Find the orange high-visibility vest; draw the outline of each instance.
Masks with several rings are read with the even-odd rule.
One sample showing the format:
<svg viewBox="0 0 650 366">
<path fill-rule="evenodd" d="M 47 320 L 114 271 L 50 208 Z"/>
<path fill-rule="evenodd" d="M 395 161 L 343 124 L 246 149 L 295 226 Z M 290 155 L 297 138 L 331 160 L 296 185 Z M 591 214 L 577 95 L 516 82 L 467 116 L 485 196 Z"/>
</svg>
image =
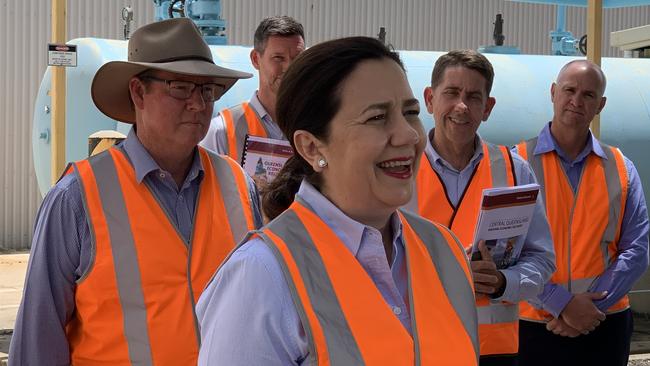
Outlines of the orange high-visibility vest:
<svg viewBox="0 0 650 366">
<path fill-rule="evenodd" d="M 622 220 L 627 196 L 628 178 L 623 156 L 619 149 L 600 143 L 608 159 L 603 159 L 592 153 L 586 159 L 575 194 L 557 155 L 554 151 L 538 155 L 534 154 L 538 138 L 534 138 L 516 145 L 521 156 L 528 160 L 540 183 L 556 254 L 556 270 L 549 282 L 563 287 L 573 294 L 588 292 L 594 282 L 616 258 Z M 520 315 L 523 320 L 542 322 L 552 319 L 552 315 L 545 311 L 537 309 L 522 301 Z M 607 313 L 619 312 L 630 307 L 627 295 L 608 309 Z"/>
<path fill-rule="evenodd" d="M 282 269 L 308 340 L 309 352 L 307 364 L 340 366 L 355 365 L 478 365 L 477 323 L 471 274 L 464 251 L 448 229 L 408 212 L 399 212 L 403 228 L 408 276 L 408 292 L 413 335 L 409 334 L 386 302 L 370 277 L 352 253 L 325 222 L 314 213 L 309 206 L 299 199 L 258 234 L 275 255 Z"/>
<path fill-rule="evenodd" d="M 433 168 L 433 162 L 430 162 L 424 153 L 416 179 L 417 213 L 430 220 L 441 223 L 449 227 L 467 249 L 473 244 L 474 229 L 477 223 L 483 189 L 495 187 L 510 186 L 516 185 L 516 178 L 514 172 L 514 165 L 508 148 L 482 141 L 483 156 L 474 171 L 471 179 L 456 206 L 452 205 L 443 182 Z M 487 297 L 482 296 L 476 299 L 476 305 L 478 314 L 480 350 L 480 355 L 513 354 L 518 352 L 518 305 L 504 302 L 498 303 L 491 303 Z"/>
<path fill-rule="evenodd" d="M 224 109 L 220 112 L 226 129 L 228 155 L 237 162 L 241 164 L 245 138 L 248 135 L 264 137 L 268 137 L 269 134 L 260 118 L 247 101 L 233 107 Z"/>
<path fill-rule="evenodd" d="M 199 147 L 199 152 L 204 174 L 200 186 L 195 210 L 191 242 L 185 241 L 145 183 L 137 183 L 134 169 L 121 148 L 115 147 L 88 159 L 72 164 L 68 172 L 76 175 L 81 187 L 89 226 L 92 235 L 94 258 L 89 271 L 77 284 L 73 318 L 66 328 L 73 365 L 191 365 L 197 363 L 200 338 L 194 306 L 207 282 L 229 252 L 255 225 L 248 187 L 243 170 L 231 159 L 212 154 Z"/>
</svg>

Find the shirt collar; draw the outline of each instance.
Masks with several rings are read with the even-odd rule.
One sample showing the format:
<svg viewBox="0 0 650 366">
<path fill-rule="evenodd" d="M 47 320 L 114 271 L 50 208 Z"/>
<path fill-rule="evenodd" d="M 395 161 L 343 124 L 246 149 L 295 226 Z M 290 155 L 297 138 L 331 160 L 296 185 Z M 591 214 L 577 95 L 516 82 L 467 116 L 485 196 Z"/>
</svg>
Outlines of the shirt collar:
<svg viewBox="0 0 650 366">
<path fill-rule="evenodd" d="M 127 137 L 122 144 L 122 147 L 126 153 L 134 168 L 137 182 L 141 183 L 146 176 L 153 172 L 163 171 L 142 144 L 136 134 L 134 129 L 132 128 Z M 204 170 L 201 163 L 198 149 L 195 148 L 193 162 L 185 181 L 191 181 L 200 175 L 202 175 Z"/>
<path fill-rule="evenodd" d="M 454 171 L 458 171 L 452 165 L 442 158 L 432 145 L 432 142 L 435 128 L 429 132 L 429 137 L 427 141 L 427 145 L 425 148 L 425 153 L 427 157 L 430 162 L 435 162 L 446 167 L 447 168 Z M 483 154 L 483 150 L 481 138 L 477 132 L 476 134 L 474 143 L 475 147 L 474 153 L 468 165 L 473 168 L 482 158 Z"/>
<path fill-rule="evenodd" d="M 367 226 L 356 221 L 349 217 L 324 196 L 312 185 L 305 180 L 303 180 L 296 195 L 302 199 L 336 234 L 350 251 L 356 256 L 359 250 L 365 230 L 376 230 L 378 229 Z M 401 222 L 396 212 L 391 215 L 390 222 L 393 229 L 393 243 L 402 236 L 402 231 Z"/>
<path fill-rule="evenodd" d="M 550 128 L 552 122 L 548 122 L 540 133 L 538 139 L 534 154 L 538 155 L 553 151 L 554 151 L 564 160 L 571 163 L 564 151 L 559 146 L 553 137 Z M 608 159 L 600 144 L 593 134 L 589 130 L 588 135 L 588 142 L 584 148 L 573 162 L 578 162 L 583 160 L 592 152 L 603 159 Z"/>
<path fill-rule="evenodd" d="M 271 118 L 271 117 L 263 106 L 257 95 L 257 91 L 255 91 L 249 102 L 249 104 L 256 112 L 260 118 L 261 119 L 268 122 L 273 122 Z"/>
</svg>

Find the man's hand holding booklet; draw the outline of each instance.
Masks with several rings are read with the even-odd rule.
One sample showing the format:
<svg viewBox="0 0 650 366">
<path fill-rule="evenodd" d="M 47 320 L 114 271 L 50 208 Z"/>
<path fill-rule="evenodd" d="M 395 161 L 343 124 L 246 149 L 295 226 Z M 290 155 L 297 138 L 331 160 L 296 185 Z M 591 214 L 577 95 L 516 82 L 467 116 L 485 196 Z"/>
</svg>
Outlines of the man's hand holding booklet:
<svg viewBox="0 0 650 366">
<path fill-rule="evenodd" d="M 482 257 L 478 247 L 479 241 L 484 241 L 492 259 L 496 265 L 497 269 L 504 269 L 516 263 L 522 248 L 531 221 L 539 190 L 539 184 L 528 184 L 519 186 L 484 189 L 481 205 L 474 236 L 471 260 L 478 260 Z"/>
</svg>

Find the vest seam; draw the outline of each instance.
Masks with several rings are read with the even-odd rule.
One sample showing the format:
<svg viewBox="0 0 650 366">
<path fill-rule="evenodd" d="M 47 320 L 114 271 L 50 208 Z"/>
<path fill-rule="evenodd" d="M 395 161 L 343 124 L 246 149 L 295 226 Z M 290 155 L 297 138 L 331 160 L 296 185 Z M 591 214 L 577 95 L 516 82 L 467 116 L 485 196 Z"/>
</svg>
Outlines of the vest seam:
<svg viewBox="0 0 650 366">
<path fill-rule="evenodd" d="M 189 298 L 193 317 L 195 333 L 197 337 L 197 342 L 199 349 L 201 345 L 200 328 L 198 322 L 198 318 L 196 314 L 196 304 L 194 300 L 194 291 L 192 285 L 191 268 L 193 251 L 193 242 L 195 231 L 195 223 L 199 206 L 201 195 L 201 186 L 203 182 L 202 180 L 199 184 L 196 200 L 194 207 L 194 211 L 192 221 L 192 225 L 190 233 L 190 237 L 187 245 L 188 253 L 186 269 L 187 273 L 186 274 L 187 282 L 189 293 Z M 200 158 L 200 152 L 199 154 L 199 160 Z"/>
<path fill-rule="evenodd" d="M 442 179 L 434 167 L 434 163 L 430 161 L 428 156 L 427 155 L 423 153 L 424 158 L 425 158 L 427 163 L 438 179 L 439 182 L 443 189 L 444 194 L 445 192 L 445 197 L 449 206 L 453 209 L 454 207 L 449 197 L 445 186 L 443 183 Z M 419 204 L 418 206 L 418 212 L 420 209 Z M 417 189 L 414 191 L 418 191 Z"/>
<path fill-rule="evenodd" d="M 517 176 L 515 173 L 515 167 L 514 162 L 511 151 L 506 147 L 505 151 L 506 150 L 510 165 L 511 174 L 513 178 L 513 186 L 517 186 L 518 184 Z"/>
<path fill-rule="evenodd" d="M 582 180 L 588 161 L 586 160 L 581 170 L 577 186 L 573 194 L 573 201 L 570 212 L 568 226 L 568 241 L 567 246 L 568 256 L 567 254 L 568 262 L 568 268 L 567 272 L 568 276 L 567 280 L 568 284 L 568 290 L 571 294 L 572 288 L 572 277 L 571 264 L 572 260 L 571 256 L 572 236 L 572 231 L 575 208 L 577 203 L 577 199 L 581 189 Z M 554 152 L 554 157 L 557 161 L 563 173 L 564 178 L 569 186 L 571 186 L 571 183 L 565 170 L 561 163 L 559 156 Z"/>
<path fill-rule="evenodd" d="M 154 192 L 152 187 L 149 182 L 144 181 L 145 186 L 151 195 L 158 204 L 158 205 L 165 215 L 169 223 L 174 229 L 180 240 L 185 244 L 186 248 L 189 248 L 189 244 L 188 240 L 184 238 L 176 224 L 171 218 L 172 216 L 168 210 L 163 204 L 161 200 Z M 194 226 L 193 224 L 190 236 L 192 236 L 192 232 L 194 231 Z M 198 199 L 198 194 L 197 197 Z"/>
<path fill-rule="evenodd" d="M 465 187 L 456 207 L 452 206 L 454 208 L 452 216 L 450 219 L 449 227 L 453 226 L 453 223 L 457 213 L 462 204 L 464 198 L 468 190 L 471 185 L 480 165 L 484 162 L 485 156 L 484 156 L 474 169 L 470 178 L 467 185 Z M 441 179 L 441 183 L 444 188 L 444 182 L 443 184 Z M 446 192 L 446 187 L 445 189 L 445 194 Z"/>
</svg>

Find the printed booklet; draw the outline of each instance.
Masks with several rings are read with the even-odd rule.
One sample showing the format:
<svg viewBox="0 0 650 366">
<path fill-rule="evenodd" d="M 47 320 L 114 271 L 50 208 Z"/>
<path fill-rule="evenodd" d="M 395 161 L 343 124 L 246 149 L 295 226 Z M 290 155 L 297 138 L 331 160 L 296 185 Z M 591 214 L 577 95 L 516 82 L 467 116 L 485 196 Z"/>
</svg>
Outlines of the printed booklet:
<svg viewBox="0 0 650 366">
<path fill-rule="evenodd" d="M 479 216 L 475 230 L 474 241 L 472 251 L 472 260 L 479 260 L 481 256 L 478 250 L 478 241 L 484 240 L 498 269 L 503 269 L 515 264 L 521 251 L 531 221 L 539 190 L 539 184 L 528 184 L 519 186 L 484 189 Z"/>
<path fill-rule="evenodd" d="M 242 156 L 242 166 L 247 173 L 252 177 L 259 189 L 269 183 L 276 177 L 288 159 L 293 155 L 293 151 L 289 142 L 284 140 L 275 139 L 249 135 L 247 135 Z"/>
</svg>

